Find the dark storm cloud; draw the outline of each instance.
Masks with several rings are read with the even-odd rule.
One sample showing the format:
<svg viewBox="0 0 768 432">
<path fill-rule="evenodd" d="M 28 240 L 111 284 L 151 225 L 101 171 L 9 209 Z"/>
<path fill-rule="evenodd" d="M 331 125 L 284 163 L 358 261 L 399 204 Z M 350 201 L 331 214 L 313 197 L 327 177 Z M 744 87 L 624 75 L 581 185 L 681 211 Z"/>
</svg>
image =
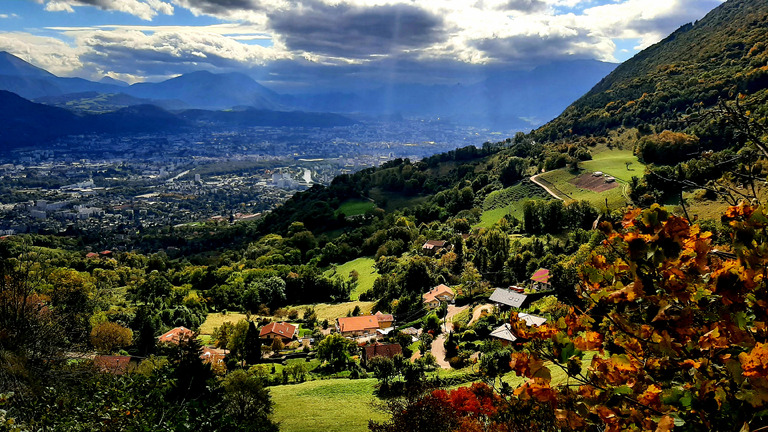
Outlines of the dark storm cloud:
<svg viewBox="0 0 768 432">
<path fill-rule="evenodd" d="M 335 57 L 354 58 L 362 58 L 377 54 L 392 54 L 404 49 L 422 48 L 442 39 L 444 32 L 442 19 L 422 9 L 409 5 L 402 4 L 370 7 L 365 8 L 343 4 L 334 6 L 317 3 L 306 3 L 304 7 L 289 11 L 269 14 L 269 25 L 290 50 L 298 50 Z"/>
<path fill-rule="evenodd" d="M 547 9 L 547 4 L 542 0 L 509 0 L 497 8 L 503 10 L 512 10 L 521 12 L 528 13 L 540 12 Z"/>
<path fill-rule="evenodd" d="M 519 35 L 503 38 L 486 39 L 474 41 L 473 46 L 495 60 L 502 62 L 512 62 L 518 65 L 538 65 L 544 63 L 568 59 L 585 59 L 594 58 L 594 51 L 593 46 L 600 42 L 597 38 L 588 34 L 586 30 L 580 30 L 575 34 L 561 35 L 557 34 L 541 37 L 532 37 L 528 35 Z"/>
<path fill-rule="evenodd" d="M 230 12 L 239 11 L 253 11 L 262 9 L 260 0 L 178 0 L 177 3 L 186 8 L 207 14 L 225 16 Z"/>
</svg>

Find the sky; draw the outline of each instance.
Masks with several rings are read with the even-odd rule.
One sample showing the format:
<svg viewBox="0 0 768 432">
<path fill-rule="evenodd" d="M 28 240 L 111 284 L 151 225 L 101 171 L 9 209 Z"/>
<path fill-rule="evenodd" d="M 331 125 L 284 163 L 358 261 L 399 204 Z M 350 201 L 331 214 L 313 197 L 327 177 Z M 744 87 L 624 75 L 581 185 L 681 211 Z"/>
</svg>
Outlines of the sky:
<svg viewBox="0 0 768 432">
<path fill-rule="evenodd" d="M 193 71 L 243 72 L 275 88 L 305 90 L 324 83 L 385 80 L 444 83 L 457 82 L 490 70 L 528 70 L 552 62 L 589 59 L 619 63 L 658 41 L 682 25 L 700 19 L 724 0 L 1 0 L 0 5 L 0 51 L 6 51 L 57 75 L 99 79 L 106 76 L 128 82 L 157 81 Z"/>
</svg>

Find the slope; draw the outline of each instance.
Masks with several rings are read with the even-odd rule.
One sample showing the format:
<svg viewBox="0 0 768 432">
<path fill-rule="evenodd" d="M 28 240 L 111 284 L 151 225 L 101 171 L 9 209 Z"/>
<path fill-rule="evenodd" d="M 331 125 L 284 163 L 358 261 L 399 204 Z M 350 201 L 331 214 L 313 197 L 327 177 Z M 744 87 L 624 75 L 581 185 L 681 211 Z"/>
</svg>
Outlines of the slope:
<svg viewBox="0 0 768 432">
<path fill-rule="evenodd" d="M 709 108 L 722 99 L 733 99 L 737 92 L 753 94 L 764 92 L 768 84 L 768 3 L 762 0 L 730 0 L 712 11 L 700 21 L 682 27 L 662 41 L 643 51 L 621 65 L 584 96 L 567 108 L 563 114 L 535 132 L 540 139 L 555 139 L 571 135 L 603 134 L 606 130 L 622 126 L 637 126 L 645 123 L 664 128 L 680 128 L 676 121 L 685 113 L 698 109 L 697 103 Z"/>
</svg>

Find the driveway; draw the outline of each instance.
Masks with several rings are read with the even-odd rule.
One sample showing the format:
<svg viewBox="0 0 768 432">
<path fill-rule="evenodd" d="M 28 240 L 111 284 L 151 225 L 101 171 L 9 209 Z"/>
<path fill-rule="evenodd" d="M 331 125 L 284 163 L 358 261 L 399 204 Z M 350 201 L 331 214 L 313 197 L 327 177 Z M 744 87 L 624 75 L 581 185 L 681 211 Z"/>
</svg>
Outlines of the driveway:
<svg viewBox="0 0 768 432">
<path fill-rule="evenodd" d="M 474 309 L 472 318 L 468 324 L 469 327 L 471 325 L 480 319 L 481 315 L 484 310 L 489 312 L 489 313 L 493 311 L 494 305 L 489 303 L 487 304 L 479 305 Z"/>
</svg>

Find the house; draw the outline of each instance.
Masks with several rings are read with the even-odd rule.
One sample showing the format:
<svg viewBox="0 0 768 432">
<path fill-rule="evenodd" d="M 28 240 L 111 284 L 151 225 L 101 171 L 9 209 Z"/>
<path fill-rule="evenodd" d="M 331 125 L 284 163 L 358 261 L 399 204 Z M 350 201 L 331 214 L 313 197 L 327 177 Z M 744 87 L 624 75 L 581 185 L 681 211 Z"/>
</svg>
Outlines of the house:
<svg viewBox="0 0 768 432">
<path fill-rule="evenodd" d="M 383 357 L 392 358 L 398 354 L 402 354 L 402 348 L 400 344 L 385 344 L 375 343 L 375 344 L 364 346 L 361 359 L 364 367 L 370 359 L 381 356 Z"/>
<path fill-rule="evenodd" d="M 379 324 L 379 328 L 386 329 L 392 327 L 394 323 L 394 318 L 392 314 L 383 314 L 380 310 L 374 315 L 377 319 Z"/>
<path fill-rule="evenodd" d="M 438 307 L 441 302 L 452 302 L 455 298 L 455 292 L 449 287 L 443 284 L 441 284 L 436 287 L 432 289 L 427 293 L 423 294 L 423 301 L 425 305 L 429 308 L 434 308 Z"/>
<path fill-rule="evenodd" d="M 298 327 L 284 322 L 273 322 L 263 327 L 260 331 L 260 338 L 274 340 L 272 339 L 280 338 L 284 342 L 294 339 L 298 331 Z"/>
<path fill-rule="evenodd" d="M 178 345 L 182 339 L 188 339 L 193 337 L 194 333 L 193 331 L 182 326 L 170 330 L 157 338 L 158 343 L 170 343 Z"/>
<path fill-rule="evenodd" d="M 539 291 L 547 291 L 552 290 L 551 284 L 549 283 L 550 277 L 550 271 L 547 269 L 541 268 L 534 273 L 531 277 L 532 285 L 532 289 Z"/>
<path fill-rule="evenodd" d="M 208 346 L 202 347 L 202 352 L 200 358 L 203 362 L 208 364 L 215 365 L 221 364 L 224 362 L 225 358 L 229 351 L 225 349 L 220 349 Z"/>
<path fill-rule="evenodd" d="M 505 347 L 512 343 L 516 342 L 519 339 L 511 332 L 511 326 L 509 323 L 505 323 L 494 330 L 490 335 L 490 337 L 500 340 L 503 346 Z M 543 325 L 547 320 L 546 318 L 535 315 L 524 313 L 518 314 L 518 318 L 526 323 L 529 327 L 533 326 L 537 327 Z"/>
<path fill-rule="evenodd" d="M 347 317 L 337 318 L 337 329 L 339 333 L 346 337 L 353 337 L 374 334 L 381 328 L 378 318 L 374 315 L 367 315 L 363 316 Z"/>
<path fill-rule="evenodd" d="M 94 366 L 99 372 L 112 374 L 115 375 L 122 375 L 133 372 L 138 368 L 140 358 L 131 356 L 122 356 L 101 355 L 94 357 L 93 362 Z"/>
<path fill-rule="evenodd" d="M 496 288 L 488 300 L 497 304 L 501 308 L 521 308 L 526 302 L 529 296 L 516 290 L 512 289 Z"/>
<path fill-rule="evenodd" d="M 438 240 L 429 240 L 423 244 L 422 249 L 424 252 L 431 253 L 435 253 L 445 247 L 447 243 L 446 241 Z"/>
</svg>

